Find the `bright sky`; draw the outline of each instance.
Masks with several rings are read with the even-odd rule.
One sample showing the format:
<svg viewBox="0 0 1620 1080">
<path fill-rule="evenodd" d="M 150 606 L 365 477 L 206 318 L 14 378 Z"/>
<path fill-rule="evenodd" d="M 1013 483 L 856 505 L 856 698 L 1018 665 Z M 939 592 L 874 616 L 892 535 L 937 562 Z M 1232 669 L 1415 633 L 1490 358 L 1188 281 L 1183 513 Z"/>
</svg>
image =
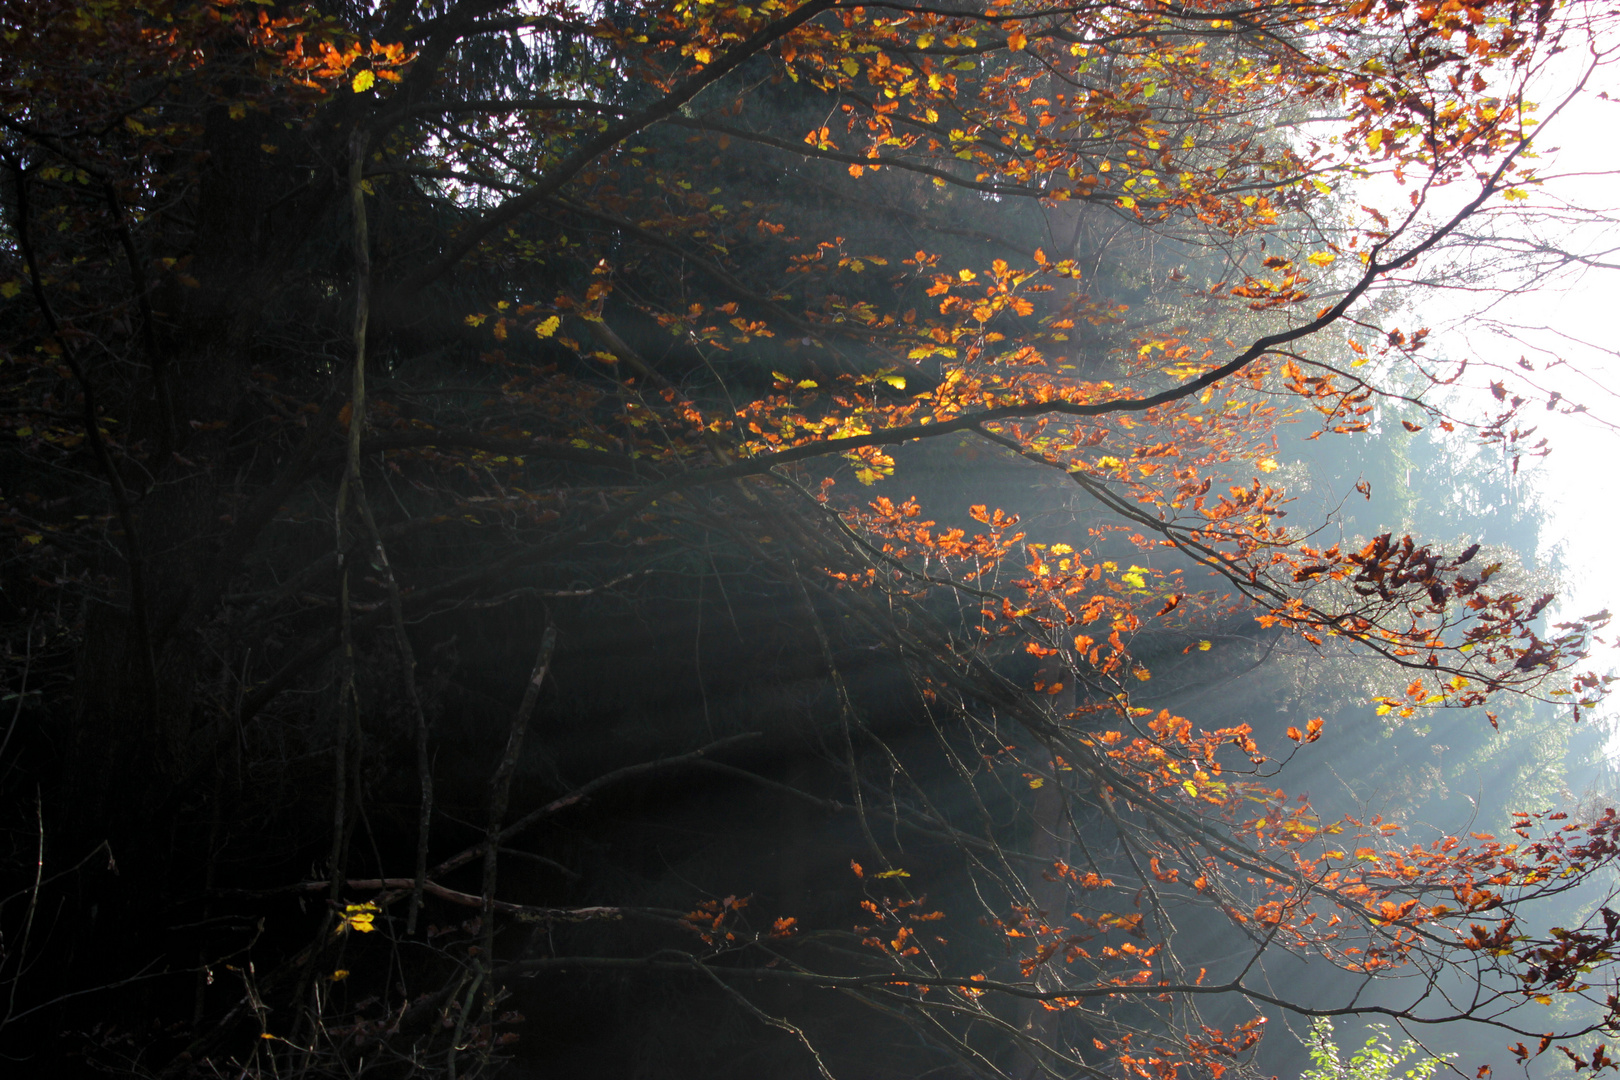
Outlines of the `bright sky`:
<svg viewBox="0 0 1620 1080">
<path fill-rule="evenodd" d="M 1615 331 L 1620 310 L 1620 61 L 1598 69 L 1584 97 L 1569 104 L 1547 129 L 1538 171 L 1547 180 L 1520 206 L 1549 215 L 1536 230 L 1543 239 L 1607 266 L 1573 265 L 1542 278 L 1537 289 L 1499 298 L 1481 293 L 1443 292 L 1425 303 L 1423 319 L 1433 327 L 1446 356 L 1474 358 L 1518 372 L 1517 361 L 1524 356 L 1539 370 L 1528 375 L 1541 389 L 1507 378 L 1508 389 L 1544 405 L 1551 390 L 1591 410 L 1585 417 L 1531 407 L 1524 418 L 1553 443 L 1550 457 L 1520 470 L 1523 482 L 1539 491 L 1550 512 L 1543 561 L 1561 549 L 1566 578 L 1552 618 L 1556 621 L 1608 609 L 1620 613 L 1620 560 L 1616 550 L 1620 516 L 1620 335 Z M 1572 84 L 1589 58 L 1570 51 L 1550 74 L 1549 83 Z M 1574 228 L 1548 219 L 1572 207 L 1599 213 L 1585 224 Z M 1509 279 L 1534 265 L 1527 254 L 1510 259 L 1501 276 Z M 1544 111 L 1563 94 L 1548 84 L 1539 90 Z M 1469 380 L 1479 386 L 1504 374 L 1486 367 Z M 1620 650 L 1610 649 L 1610 668 L 1620 668 Z M 1605 711 L 1610 720 L 1620 716 L 1620 708 L 1611 703 Z M 1557 357 L 1569 365 L 1543 371 Z M 1605 638 L 1620 637 L 1620 619 Z"/>
</svg>

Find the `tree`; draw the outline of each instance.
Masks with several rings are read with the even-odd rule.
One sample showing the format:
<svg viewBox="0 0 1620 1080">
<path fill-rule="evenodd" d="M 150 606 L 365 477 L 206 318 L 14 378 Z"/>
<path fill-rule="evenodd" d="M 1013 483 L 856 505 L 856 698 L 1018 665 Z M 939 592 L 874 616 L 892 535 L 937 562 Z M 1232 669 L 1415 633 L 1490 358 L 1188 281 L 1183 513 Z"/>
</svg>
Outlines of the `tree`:
<svg viewBox="0 0 1620 1080">
<path fill-rule="evenodd" d="M 1424 361 L 1427 332 L 1375 324 L 1374 293 L 1533 179 L 1525 82 L 1552 54 L 1605 32 L 1601 10 L 1505 2 L 911 7 L 809 3 L 297 5 L 110 0 L 4 5 L 6 242 L 8 613 L 24 776 L 5 789 L 28 843 L 15 849 L 6 1027 L 32 1043 L 94 989 L 107 999 L 188 965 L 185 1035 L 144 1043 L 138 1058 L 312 1070 L 425 1067 L 463 1074 L 500 1057 L 505 996 L 561 971 L 692 981 L 828 1065 L 791 995 L 819 987 L 906 1023 L 964 1074 L 1161 1074 L 1245 1067 L 1268 1008 L 1426 1023 L 1465 1017 L 1532 1039 L 1551 994 L 1592 999 L 1600 1012 L 1547 1035 L 1541 1051 L 1614 1021 L 1614 1002 L 1587 976 L 1609 960 L 1620 918 L 1532 935 L 1529 906 L 1599 876 L 1614 858 L 1620 821 L 1525 813 L 1512 842 L 1411 837 L 1379 818 L 1324 822 L 1271 778 L 1323 724 L 1203 726 L 1132 697 L 1236 628 L 1361 649 L 1389 673 L 1381 707 L 1402 715 L 1537 694 L 1589 711 L 1605 683 L 1584 661 L 1605 615 L 1555 628 L 1475 555 L 1389 534 L 1344 550 L 1288 523 L 1273 429 L 1293 408 L 1331 437 L 1365 435 L 1376 403 L 1517 454 L 1534 452 L 1515 400 L 1482 419 L 1464 413 Z M 654 903 L 518 901 L 506 849 L 584 802 L 698 769 L 852 823 L 841 886 L 753 925 L 742 894 Z M 590 714 L 550 685 L 623 681 L 601 622 L 627 611 L 652 624 L 679 605 L 731 615 L 730 657 L 774 681 L 812 678 L 805 766 L 782 771 L 788 725 L 646 732 L 629 755 L 534 763 L 531 718 Z M 1406 218 L 1339 208 L 1334 192 L 1374 165 L 1391 168 L 1413 192 Z M 533 664 L 489 663 L 503 723 L 446 689 L 501 637 L 521 638 Z M 1311 956 L 1349 978 L 1285 998 L 1248 979 L 1275 951 Z M 933 764 L 872 715 L 901 683 Z M 1000 490 L 978 497 L 950 454 L 982 449 Z M 205 926 L 273 924 L 264 932 L 140 939 L 135 928 Z M 935 488 L 928 510 L 901 488 L 909 469 Z M 1373 1000 L 1356 988 L 1387 977 L 1407 995 Z M 400 997 L 390 948 L 416 985 Z M 33 929 L 54 901 L 58 932 Z"/>
<path fill-rule="evenodd" d="M 1333 1029 L 1331 1021 L 1320 1019 L 1313 1022 L 1308 1044 L 1315 1068 L 1302 1075 L 1307 1080 L 1341 1080 L 1392 1077 L 1406 1060 L 1418 1054 L 1419 1048 L 1411 1042 L 1406 1042 L 1395 1048 L 1380 1040 L 1383 1031 L 1379 1029 L 1345 1063 L 1332 1039 Z M 1403 1074 L 1413 1080 L 1427 1080 L 1444 1065 L 1443 1059 L 1423 1058 Z"/>
</svg>

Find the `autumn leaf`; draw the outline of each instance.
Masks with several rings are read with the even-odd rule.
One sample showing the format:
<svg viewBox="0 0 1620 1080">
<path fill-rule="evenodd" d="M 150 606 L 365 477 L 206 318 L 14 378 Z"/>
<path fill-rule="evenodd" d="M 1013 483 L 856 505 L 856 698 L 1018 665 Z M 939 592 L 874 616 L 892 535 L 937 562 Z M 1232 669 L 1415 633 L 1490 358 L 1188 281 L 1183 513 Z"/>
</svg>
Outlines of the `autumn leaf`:
<svg viewBox="0 0 1620 1080">
<path fill-rule="evenodd" d="M 380 909 L 375 903 L 367 903 L 346 905 L 342 919 L 339 925 L 339 931 L 350 930 L 362 933 L 369 933 L 375 931 L 374 920 Z"/>
</svg>

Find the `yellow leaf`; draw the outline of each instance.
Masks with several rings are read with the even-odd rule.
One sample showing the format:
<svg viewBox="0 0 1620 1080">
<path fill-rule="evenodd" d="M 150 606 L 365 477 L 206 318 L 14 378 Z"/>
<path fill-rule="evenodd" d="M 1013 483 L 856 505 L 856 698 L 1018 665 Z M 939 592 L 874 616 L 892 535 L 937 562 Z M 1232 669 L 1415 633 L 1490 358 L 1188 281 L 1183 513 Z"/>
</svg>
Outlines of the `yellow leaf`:
<svg viewBox="0 0 1620 1080">
<path fill-rule="evenodd" d="M 1262 458 L 1257 461 L 1256 465 L 1259 470 L 1263 472 L 1268 473 L 1276 471 L 1279 467 L 1278 463 L 1274 459 L 1268 458 Z"/>
<path fill-rule="evenodd" d="M 336 982 L 342 981 L 350 976 L 350 971 L 346 969 L 336 969 L 329 977 L 331 981 Z"/>
<path fill-rule="evenodd" d="M 906 381 L 904 377 L 896 374 L 879 375 L 879 381 L 897 389 L 904 389 L 906 385 Z"/>
<path fill-rule="evenodd" d="M 536 325 L 535 330 L 536 336 L 543 339 L 553 336 L 560 326 L 560 316 L 552 315 Z"/>
<path fill-rule="evenodd" d="M 1549 995 L 1543 994 L 1539 994 L 1534 996 L 1534 999 L 1537 1003 L 1543 1005 L 1548 1005 L 1552 1004 L 1552 999 Z"/>
<path fill-rule="evenodd" d="M 817 381 L 809 379 L 804 379 L 796 383 L 797 388 L 804 389 L 809 389 L 818 388 L 819 385 Z"/>
<path fill-rule="evenodd" d="M 375 83 L 376 79 L 375 73 L 369 68 L 356 73 L 352 81 L 352 88 L 354 93 L 362 93 L 371 89 Z"/>
<path fill-rule="evenodd" d="M 1032 789 L 1040 789 L 1044 784 L 1044 779 L 1040 778 L 1034 778 L 1029 781 L 1029 787 Z"/>
<path fill-rule="evenodd" d="M 1307 257 L 1307 261 L 1313 265 L 1319 267 L 1324 267 L 1331 264 L 1335 260 L 1336 256 L 1331 252 L 1327 251 L 1320 251 L 1311 254 Z"/>
<path fill-rule="evenodd" d="M 362 933 L 371 933 L 377 928 L 372 924 L 379 909 L 376 904 L 370 902 L 346 905 L 340 929 L 350 929 Z"/>
<path fill-rule="evenodd" d="M 932 45 L 935 39 L 933 34 L 925 33 L 918 36 L 916 42 L 916 46 L 920 49 L 927 49 Z"/>
<path fill-rule="evenodd" d="M 1192 797 L 1196 797 L 1198 793 L 1196 785 L 1191 780 L 1183 782 L 1182 787 L 1188 796 Z"/>
<path fill-rule="evenodd" d="M 39 534 L 29 534 L 23 537 L 25 542 L 31 545 L 36 545 L 42 542 L 43 537 Z"/>
<path fill-rule="evenodd" d="M 13 298 L 21 292 L 22 286 L 19 281 L 13 280 L 0 285 L 0 297 L 7 299 Z"/>
<path fill-rule="evenodd" d="M 1206 640 L 1198 642 L 1198 649 L 1201 651 L 1209 651 L 1212 647 L 1212 642 Z"/>
<path fill-rule="evenodd" d="M 1381 145 L 1385 134 L 1382 130 L 1375 130 L 1370 132 L 1367 138 L 1367 145 L 1370 151 L 1377 152 Z"/>
<path fill-rule="evenodd" d="M 1528 193 L 1522 189 L 1515 188 L 1511 188 L 1503 191 L 1503 198 L 1510 201 L 1520 201 L 1529 199 Z"/>
<path fill-rule="evenodd" d="M 893 869 L 876 874 L 874 877 L 878 879 L 903 878 L 912 876 L 908 872 L 900 869 Z"/>
<path fill-rule="evenodd" d="M 859 73 L 860 67 L 859 63 L 852 57 L 846 57 L 841 61 L 841 66 L 846 75 L 853 77 Z"/>
</svg>

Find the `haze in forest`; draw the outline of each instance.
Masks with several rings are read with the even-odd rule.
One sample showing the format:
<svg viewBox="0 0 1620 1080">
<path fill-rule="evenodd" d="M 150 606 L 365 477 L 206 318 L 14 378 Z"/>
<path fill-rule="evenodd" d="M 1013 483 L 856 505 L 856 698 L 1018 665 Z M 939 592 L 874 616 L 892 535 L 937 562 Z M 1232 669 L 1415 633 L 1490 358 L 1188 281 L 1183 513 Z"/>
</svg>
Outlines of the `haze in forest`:
<svg viewBox="0 0 1620 1080">
<path fill-rule="evenodd" d="M 0 1054 L 30 1073 L 262 1079 L 551 1076 L 1166 1080 L 1389 1080 L 1609 1070 L 1620 1021 L 1614 744 L 1606 467 L 1614 448 L 1612 62 L 1620 40 L 1608 4 L 1507 1 L 865 5 L 832 0 L 621 0 L 588 6 L 492 0 L 0 0 Z"/>
</svg>

